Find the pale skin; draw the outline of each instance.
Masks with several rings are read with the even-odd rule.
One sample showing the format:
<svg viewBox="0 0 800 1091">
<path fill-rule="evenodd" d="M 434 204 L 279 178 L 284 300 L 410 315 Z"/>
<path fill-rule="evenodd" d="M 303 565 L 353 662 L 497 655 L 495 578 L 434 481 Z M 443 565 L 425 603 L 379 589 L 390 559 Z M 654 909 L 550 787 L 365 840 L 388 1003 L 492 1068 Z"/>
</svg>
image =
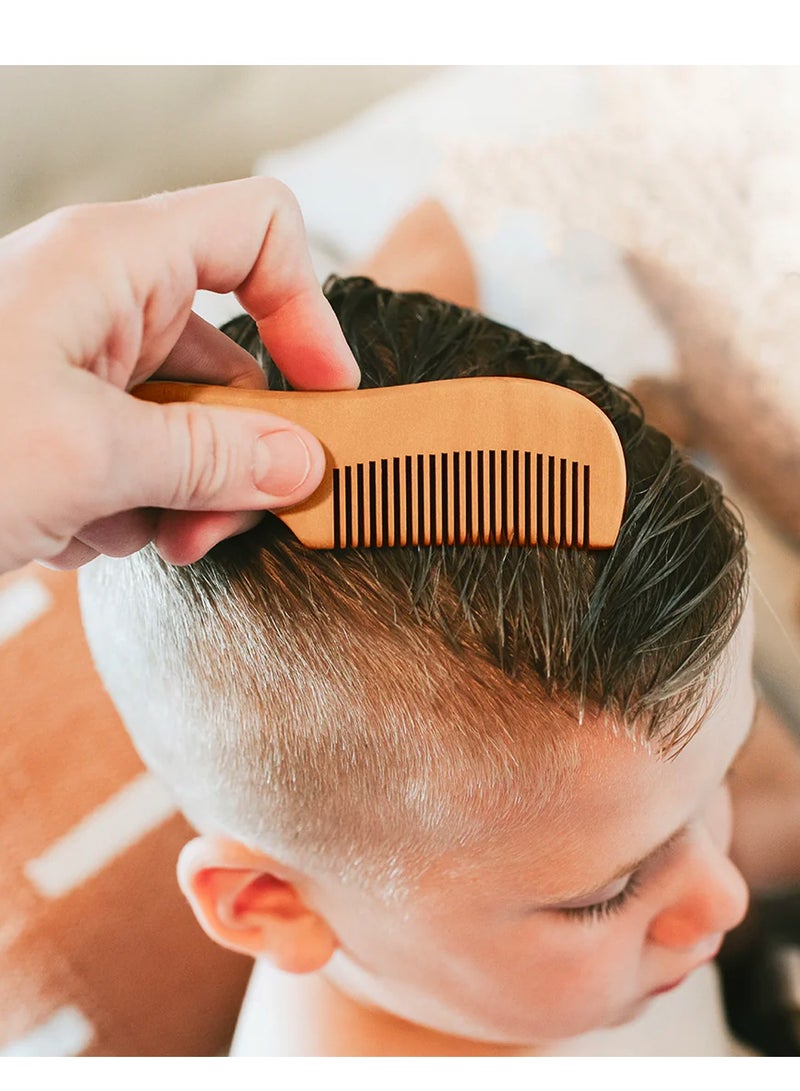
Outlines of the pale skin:
<svg viewBox="0 0 800 1091">
<path fill-rule="evenodd" d="M 523 808 L 500 840 L 457 849 L 434 861 L 415 893 L 402 907 L 388 907 L 321 874 L 300 873 L 279 861 L 222 838 L 200 837 L 186 846 L 179 860 L 179 881 L 203 927 L 218 943 L 266 960 L 288 973 L 309 975 L 298 982 L 304 1016 L 281 1046 L 303 1054 L 519 1054 L 545 1052 L 555 1043 L 594 1029 L 625 1024 L 653 1000 L 647 994 L 694 971 L 716 954 L 726 933 L 742 921 L 748 904 L 747 883 L 729 854 L 733 823 L 728 771 L 750 732 L 756 704 L 751 678 L 752 619 L 748 616 L 735 636 L 719 699 L 693 740 L 669 763 L 597 720 L 580 729 L 580 762 L 566 801 L 530 821 Z M 639 867 L 636 892 L 616 911 L 595 919 L 577 919 L 565 912 L 617 898 L 631 881 L 630 866 L 680 830 L 681 837 Z"/>
<path fill-rule="evenodd" d="M 577 777 L 569 824 L 552 817 L 533 857 L 525 859 L 528 838 L 516 848 L 513 876 L 499 850 L 483 845 L 449 863 L 480 876 L 456 891 L 429 878 L 402 929 L 372 904 L 229 840 L 200 837 L 186 847 L 178 867 L 181 884 L 206 931 L 225 946 L 260 957 L 293 974 L 308 974 L 308 1004 L 320 1013 L 305 1052 L 369 1052 L 371 1042 L 391 1052 L 468 1053 L 515 1051 L 594 1025 L 626 1019 L 648 991 L 706 958 L 746 909 L 745 876 L 751 869 L 761 886 L 799 876 L 796 823 L 776 850 L 773 826 L 762 821 L 768 805 L 787 829 L 784 801 L 797 796 L 797 754 L 779 724 L 759 722 L 740 768 L 743 822 L 731 821 L 728 791 L 721 783 L 730 755 L 747 730 L 752 703 L 748 643 L 743 635 L 732 667 L 729 714 L 708 723 L 672 767 L 602 731 L 586 739 L 583 769 L 608 771 L 604 780 Z M 40 558 L 58 567 L 75 567 L 103 552 L 122 557 L 152 540 L 169 561 L 192 562 L 223 537 L 251 527 L 263 510 L 299 501 L 315 489 L 322 472 L 322 451 L 313 436 L 274 415 L 140 404 L 126 391 L 150 376 L 261 387 L 264 377 L 250 358 L 189 312 L 196 287 L 237 292 L 283 372 L 297 388 L 340 389 L 358 386 L 358 370 L 311 271 L 296 203 L 279 183 L 258 178 L 118 205 L 65 209 L 0 240 L 0 308 L 4 389 L 0 466 L 14 468 L 0 479 L 0 572 Z M 434 203 L 428 202 L 393 235 L 362 271 L 396 287 L 430 290 L 468 306 L 478 304 L 476 282 L 462 241 Z M 567 878 L 585 888 L 595 865 L 639 855 L 681 822 L 690 832 L 663 860 L 625 912 L 590 926 L 608 930 L 580 943 L 584 923 L 554 917 L 539 901 L 567 894 Z M 568 969 L 592 984 L 580 1008 L 559 987 Z M 301 440 L 294 451 L 271 456 L 261 440 L 287 431 Z M 574 832 L 588 823 L 599 835 L 590 855 Z M 415 269 L 420 237 L 442 243 Z M 549 983 L 548 1004 L 529 992 L 533 978 Z M 613 808 L 620 797 L 640 806 L 631 812 Z M 591 896 L 613 896 L 623 879 Z M 565 889 L 553 889 L 553 858 Z M 781 779 L 773 770 L 780 745 Z"/>
<path fill-rule="evenodd" d="M 581 762 L 567 810 L 541 816 L 532 832 L 523 815 L 501 845 L 481 844 L 436 862 L 403 913 L 224 837 L 200 836 L 185 847 L 178 865 L 179 881 L 203 928 L 217 942 L 298 976 L 292 988 L 297 1018 L 282 1030 L 281 1049 L 305 1055 L 499 1055 L 545 1051 L 553 1040 L 627 1022 L 653 1000 L 647 994 L 706 963 L 747 912 L 748 883 L 761 890 L 800 880 L 800 759 L 796 742 L 764 702 L 757 702 L 752 681 L 752 615 L 749 609 L 730 646 L 720 696 L 692 742 L 668 763 L 597 722 L 581 736 Z M 441 207 L 431 200 L 408 215 L 359 271 L 400 290 L 427 290 L 465 306 L 478 306 L 477 283 L 466 248 Z M 630 872 L 606 882 L 620 867 L 641 857 L 682 827 L 679 839 L 641 867 L 636 891 L 620 909 L 598 919 L 575 919 L 563 911 L 615 899 L 631 880 Z"/>
<path fill-rule="evenodd" d="M 3 417 L 0 438 L 0 573 L 37 559 L 59 568 L 74 568 L 102 553 L 125 557 L 152 540 L 165 558 L 177 564 L 196 560 L 221 539 L 253 526 L 266 510 L 298 502 L 315 490 L 325 469 L 320 442 L 302 428 L 274 414 L 196 406 L 159 406 L 134 399 L 127 391 L 150 377 L 263 388 L 264 376 L 252 358 L 191 311 L 195 290 L 235 291 L 285 375 L 297 389 L 347 389 L 359 386 L 359 370 L 313 273 L 299 209 L 293 195 L 275 179 L 253 178 L 117 204 L 72 207 L 54 212 L 0 240 L 0 371 L 3 383 Z"/>
</svg>

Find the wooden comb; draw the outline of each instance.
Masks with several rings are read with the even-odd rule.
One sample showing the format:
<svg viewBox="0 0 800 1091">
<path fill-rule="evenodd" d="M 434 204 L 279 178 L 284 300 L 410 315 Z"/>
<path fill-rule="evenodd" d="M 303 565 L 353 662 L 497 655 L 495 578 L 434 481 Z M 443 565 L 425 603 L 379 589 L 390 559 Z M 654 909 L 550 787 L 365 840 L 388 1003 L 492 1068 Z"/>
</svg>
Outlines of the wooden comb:
<svg viewBox="0 0 800 1091">
<path fill-rule="evenodd" d="M 270 391 L 164 382 L 145 383 L 132 392 L 138 397 L 157 402 L 190 401 L 268 411 L 304 426 L 320 440 L 326 452 L 326 473 L 318 489 L 302 503 L 273 511 L 303 543 L 312 548 L 460 544 L 511 544 L 611 548 L 619 534 L 626 494 L 625 460 L 619 437 L 609 418 L 586 397 L 559 385 L 523 378 L 489 376 L 351 391 Z"/>
</svg>

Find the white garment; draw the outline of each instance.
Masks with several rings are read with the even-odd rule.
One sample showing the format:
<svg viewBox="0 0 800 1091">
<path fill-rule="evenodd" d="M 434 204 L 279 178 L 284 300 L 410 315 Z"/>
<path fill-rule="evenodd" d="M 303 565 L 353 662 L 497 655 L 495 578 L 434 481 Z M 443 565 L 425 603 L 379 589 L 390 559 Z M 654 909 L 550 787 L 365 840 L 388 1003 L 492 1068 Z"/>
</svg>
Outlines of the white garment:
<svg viewBox="0 0 800 1091">
<path fill-rule="evenodd" d="M 594 1031 L 557 1044 L 547 1055 L 576 1057 L 705 1056 L 722 1057 L 755 1055 L 732 1036 L 726 1025 L 721 998 L 718 971 L 712 963 L 697 970 L 675 990 L 653 998 L 639 1016 L 622 1026 Z M 304 1056 L 309 1014 L 306 998 L 312 983 L 309 975 L 291 975 L 276 970 L 266 963 L 259 960 L 255 966 L 241 1010 L 230 1052 L 230 1056 Z"/>
</svg>

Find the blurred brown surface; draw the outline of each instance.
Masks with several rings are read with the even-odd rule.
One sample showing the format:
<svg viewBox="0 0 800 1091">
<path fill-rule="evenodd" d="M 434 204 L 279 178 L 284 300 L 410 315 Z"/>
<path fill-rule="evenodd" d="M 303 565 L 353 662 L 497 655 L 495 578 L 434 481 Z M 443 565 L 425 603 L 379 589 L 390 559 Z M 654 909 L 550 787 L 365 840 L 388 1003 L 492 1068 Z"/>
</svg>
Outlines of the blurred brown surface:
<svg viewBox="0 0 800 1091">
<path fill-rule="evenodd" d="M 20 581 L 33 580 L 49 595 L 49 605 L 41 615 L 0 644 L 0 778 L 5 788 L 0 813 L 0 839 L 6 872 L 0 890 L 0 1053 L 31 1034 L 66 1007 L 77 1009 L 92 1031 L 85 1055 L 213 1055 L 227 1048 L 251 967 L 251 961 L 214 945 L 199 928 L 176 883 L 175 865 L 180 848 L 193 834 L 184 818 L 174 811 L 110 859 L 102 854 L 86 880 L 53 897 L 39 889 L 25 867 L 143 773 L 143 767 L 93 669 L 80 625 L 75 573 L 55 573 L 33 566 L 0 582 L 0 595 Z"/>
</svg>

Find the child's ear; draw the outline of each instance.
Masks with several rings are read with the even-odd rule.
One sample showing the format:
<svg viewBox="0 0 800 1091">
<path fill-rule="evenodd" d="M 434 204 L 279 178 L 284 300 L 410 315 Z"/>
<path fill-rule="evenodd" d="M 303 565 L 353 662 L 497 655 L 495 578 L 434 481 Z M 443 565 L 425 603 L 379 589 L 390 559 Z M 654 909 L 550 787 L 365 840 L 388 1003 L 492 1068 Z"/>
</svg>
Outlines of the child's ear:
<svg viewBox="0 0 800 1091">
<path fill-rule="evenodd" d="M 307 906 L 293 884 L 279 875 L 287 870 L 266 855 L 251 850 L 239 843 L 222 837 L 201 836 L 188 843 L 180 854 L 177 867 L 178 882 L 204 931 L 220 945 L 247 955 L 266 958 L 278 968 L 291 973 L 312 973 L 325 965 L 339 944 L 326 921 Z"/>
</svg>

